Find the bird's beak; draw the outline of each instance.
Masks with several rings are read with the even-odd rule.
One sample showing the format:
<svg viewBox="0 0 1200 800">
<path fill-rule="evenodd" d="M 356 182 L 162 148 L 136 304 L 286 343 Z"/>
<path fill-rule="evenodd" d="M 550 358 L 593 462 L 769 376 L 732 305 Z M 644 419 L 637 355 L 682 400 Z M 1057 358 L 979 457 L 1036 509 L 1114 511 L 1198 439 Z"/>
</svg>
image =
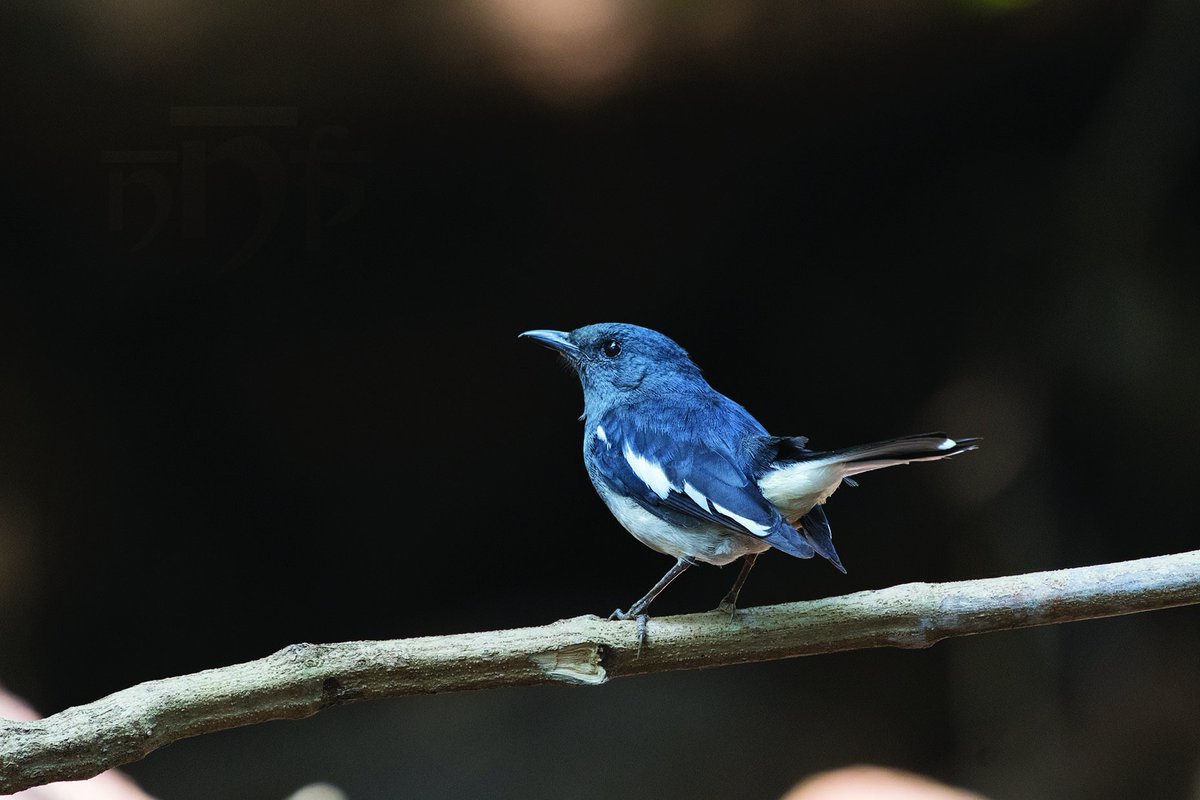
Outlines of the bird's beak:
<svg viewBox="0 0 1200 800">
<path fill-rule="evenodd" d="M 576 359 L 580 353 L 579 348 L 569 340 L 569 333 L 553 330 L 531 330 L 520 334 L 518 338 L 530 338 L 545 346 L 557 351 L 572 360 Z"/>
</svg>

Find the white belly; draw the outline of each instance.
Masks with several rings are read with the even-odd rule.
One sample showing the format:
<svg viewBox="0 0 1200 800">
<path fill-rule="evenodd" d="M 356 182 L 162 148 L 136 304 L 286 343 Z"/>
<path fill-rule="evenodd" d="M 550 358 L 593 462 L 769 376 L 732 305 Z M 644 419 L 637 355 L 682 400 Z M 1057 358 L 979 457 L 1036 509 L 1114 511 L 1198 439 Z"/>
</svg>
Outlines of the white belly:
<svg viewBox="0 0 1200 800">
<path fill-rule="evenodd" d="M 657 551 L 677 558 L 683 556 L 719 566 L 727 564 L 748 553 L 758 553 L 769 549 L 769 545 L 755 538 L 701 523 L 693 528 L 681 528 L 659 518 L 630 499 L 617 495 L 597 482 L 597 491 L 610 510 L 624 528 L 645 545 Z"/>
</svg>

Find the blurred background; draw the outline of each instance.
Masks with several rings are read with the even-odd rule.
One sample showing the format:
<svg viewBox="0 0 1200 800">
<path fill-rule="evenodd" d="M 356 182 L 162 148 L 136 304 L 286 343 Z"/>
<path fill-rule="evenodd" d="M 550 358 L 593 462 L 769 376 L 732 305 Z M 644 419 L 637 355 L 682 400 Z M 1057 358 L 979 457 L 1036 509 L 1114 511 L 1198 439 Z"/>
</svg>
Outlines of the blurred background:
<svg viewBox="0 0 1200 800">
<path fill-rule="evenodd" d="M 1197 548 L 1195 452 L 1200 445 L 1200 5 L 1192 0 L 947 0 L 943 2 L 536 0 L 319 4 L 14 0 L 0 10 L 5 251 L 0 279 L 0 681 L 48 714 L 141 681 L 261 657 L 292 642 L 404 637 L 536 624 L 629 604 L 670 565 L 622 531 L 595 496 L 581 464 L 577 381 L 518 332 L 619 319 L 659 328 L 686 346 L 716 388 L 741 401 L 775 434 L 805 434 L 821 449 L 928 430 L 986 437 L 984 449 L 953 461 L 873 474 L 826 506 L 848 574 L 776 554 L 760 560 L 742 603 L 778 603 L 918 581 L 944 581 L 1085 565 Z M 333 783 L 351 798 L 773 798 L 815 771 L 861 762 L 910 769 L 998 798 L 1200 798 L 1200 629 L 1195 608 L 956 640 L 920 652 L 870 651 L 620 681 L 598 689 L 538 688 L 375 702 L 181 742 L 127 768 L 158 798 L 278 798 L 313 780 Z M 692 569 L 655 604 L 659 614 L 714 607 L 735 572 Z"/>
</svg>

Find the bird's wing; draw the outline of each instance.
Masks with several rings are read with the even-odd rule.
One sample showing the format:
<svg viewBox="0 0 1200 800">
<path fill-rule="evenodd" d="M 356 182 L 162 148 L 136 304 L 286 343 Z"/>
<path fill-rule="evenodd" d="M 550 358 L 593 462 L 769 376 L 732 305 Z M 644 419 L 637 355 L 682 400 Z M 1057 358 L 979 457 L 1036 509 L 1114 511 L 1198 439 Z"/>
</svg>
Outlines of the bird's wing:
<svg viewBox="0 0 1200 800">
<path fill-rule="evenodd" d="M 769 540 L 778 538 L 781 526 L 791 529 L 761 492 L 752 478 L 738 466 L 735 452 L 717 441 L 705 441 L 698 437 L 689 441 L 682 441 L 663 432 L 632 426 L 611 415 L 600 422 L 597 434 L 592 440 L 592 460 L 601 477 L 615 489 L 655 515 L 674 523 L 688 520 L 715 523 L 730 530 Z"/>
<path fill-rule="evenodd" d="M 826 516 L 822 505 L 818 504 L 802 517 L 800 531 L 806 540 L 820 555 L 828 560 L 842 573 L 847 573 L 833 544 L 830 525 Z"/>
</svg>

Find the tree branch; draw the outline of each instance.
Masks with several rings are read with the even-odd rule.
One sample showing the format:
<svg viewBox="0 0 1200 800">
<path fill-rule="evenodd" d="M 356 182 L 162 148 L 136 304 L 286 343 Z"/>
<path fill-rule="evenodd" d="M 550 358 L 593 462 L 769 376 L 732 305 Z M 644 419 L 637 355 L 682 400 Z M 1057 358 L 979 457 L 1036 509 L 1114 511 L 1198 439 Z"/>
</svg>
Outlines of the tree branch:
<svg viewBox="0 0 1200 800">
<path fill-rule="evenodd" d="M 628 675 L 726 665 L 872 647 L 923 648 L 949 637 L 1134 613 L 1200 602 L 1200 550 L 1192 552 L 1090 567 L 942 584 L 914 583 L 827 599 L 740 610 L 735 620 L 715 612 L 652 619 L 646 646 L 639 654 L 634 622 L 608 622 L 589 615 L 539 627 L 400 640 L 293 645 L 260 660 L 144 683 L 38 721 L 0 721 L 0 795 L 56 780 L 81 779 L 138 759 L 160 747 L 186 737 L 269 720 L 303 718 L 328 707 L 353 700 L 497 687 L 555 683 L 594 685 Z"/>
</svg>

